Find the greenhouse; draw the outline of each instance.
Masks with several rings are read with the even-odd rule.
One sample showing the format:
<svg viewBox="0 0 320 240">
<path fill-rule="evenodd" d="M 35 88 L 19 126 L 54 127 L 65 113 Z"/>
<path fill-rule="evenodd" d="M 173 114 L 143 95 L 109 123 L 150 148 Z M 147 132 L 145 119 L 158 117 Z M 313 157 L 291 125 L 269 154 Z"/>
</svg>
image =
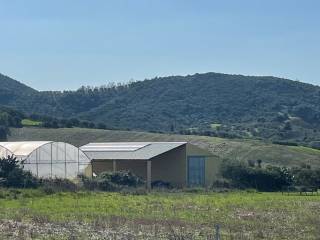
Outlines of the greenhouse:
<svg viewBox="0 0 320 240">
<path fill-rule="evenodd" d="M 87 167 L 91 164 L 89 157 L 78 148 L 70 144 L 62 142 L 42 141 L 30 141 L 26 142 L 0 142 L 0 159 L 9 156 L 15 156 L 23 165 L 25 170 L 29 170 L 36 176 L 44 178 L 50 178 L 54 177 L 67 178 L 71 179 L 76 177 L 79 174 L 84 174 L 86 169 L 91 169 Z"/>
</svg>

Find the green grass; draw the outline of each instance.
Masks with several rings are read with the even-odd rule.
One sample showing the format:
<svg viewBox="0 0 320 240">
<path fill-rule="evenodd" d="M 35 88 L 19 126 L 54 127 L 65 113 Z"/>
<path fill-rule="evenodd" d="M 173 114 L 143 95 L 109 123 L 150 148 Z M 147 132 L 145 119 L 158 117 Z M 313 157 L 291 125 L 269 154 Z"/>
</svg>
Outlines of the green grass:
<svg viewBox="0 0 320 240">
<path fill-rule="evenodd" d="M 93 224 L 98 220 L 108 223 L 110 228 L 113 221 L 121 219 L 122 225 L 131 228 L 138 227 L 135 225 L 157 226 L 164 231 L 168 231 L 168 223 L 173 228 L 178 229 L 181 235 L 201 230 L 203 235 L 207 236 L 213 233 L 214 224 L 220 224 L 224 239 L 316 239 L 320 233 L 318 227 L 320 223 L 319 213 L 320 205 L 320 196 L 313 196 L 283 195 L 279 193 L 254 193 L 242 192 L 220 193 L 175 193 L 155 192 L 144 195 L 129 195 L 118 193 L 84 192 L 72 193 L 63 193 L 48 195 L 35 191 L 31 193 L 25 190 L 17 194 L 8 194 L 0 200 L 0 217 L 4 219 L 19 219 L 19 221 L 32 221 L 40 218 L 48 222 L 58 222 L 63 223 L 77 221 Z M 207 239 L 203 237 L 198 239 Z M 238 236 L 235 238 L 230 236 Z"/>
<path fill-rule="evenodd" d="M 311 153 L 316 154 L 320 154 L 320 150 L 306 147 L 302 146 L 290 146 L 290 148 L 295 150 L 299 152 Z"/>
<path fill-rule="evenodd" d="M 92 142 L 115 141 L 188 141 L 200 147 L 208 150 L 224 159 L 241 160 L 245 161 L 261 159 L 264 163 L 268 163 L 278 165 L 293 166 L 300 166 L 302 162 L 315 167 L 320 167 L 320 151 L 309 148 L 299 147 L 284 146 L 256 140 L 234 139 L 226 139 L 214 137 L 198 136 L 189 135 L 159 134 L 142 132 L 128 131 L 116 131 L 92 129 L 70 128 L 72 129 L 54 129 L 32 128 L 25 128 L 17 129 L 11 128 L 11 134 L 8 141 L 41 140 L 64 141 L 79 146 Z"/>
<path fill-rule="evenodd" d="M 43 123 L 42 122 L 29 119 L 23 119 L 21 122 L 22 125 L 25 126 L 31 126 L 36 127 L 34 126 L 39 126 Z"/>
<path fill-rule="evenodd" d="M 209 125 L 211 126 L 210 127 L 214 130 L 215 130 L 221 126 L 223 124 L 214 123 Z"/>
</svg>

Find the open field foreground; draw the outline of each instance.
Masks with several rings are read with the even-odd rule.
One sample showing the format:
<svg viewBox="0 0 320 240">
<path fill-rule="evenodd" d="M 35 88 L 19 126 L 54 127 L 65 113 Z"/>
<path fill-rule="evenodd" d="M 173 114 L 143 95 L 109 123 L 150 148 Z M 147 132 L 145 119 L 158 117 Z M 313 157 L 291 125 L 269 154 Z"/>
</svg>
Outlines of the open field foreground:
<svg viewBox="0 0 320 240">
<path fill-rule="evenodd" d="M 178 192 L 174 193 L 156 192 L 139 195 L 120 193 L 87 192 L 46 194 L 39 190 L 0 190 L 0 239 L 155 239 L 214 239 L 215 225 L 219 224 L 221 228 L 221 239 L 320 239 L 320 196 L 283 195 L 279 193 L 257 193 L 241 192 L 219 193 L 186 193 Z"/>
</svg>

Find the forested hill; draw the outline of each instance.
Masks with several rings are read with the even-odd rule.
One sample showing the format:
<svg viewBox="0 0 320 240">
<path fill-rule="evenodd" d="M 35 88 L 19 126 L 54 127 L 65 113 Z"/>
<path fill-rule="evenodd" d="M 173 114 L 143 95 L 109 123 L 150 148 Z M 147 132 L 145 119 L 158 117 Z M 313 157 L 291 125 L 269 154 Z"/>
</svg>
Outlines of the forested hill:
<svg viewBox="0 0 320 240">
<path fill-rule="evenodd" d="M 120 86 L 113 86 L 97 88 L 82 88 L 76 91 L 54 92 L 39 92 L 21 84 L 20 89 L 22 93 L 17 94 L 15 89 L 10 89 L 14 97 L 5 97 L 9 83 L 4 90 L 2 83 L 4 77 L 0 77 L 0 104 L 13 107 L 24 112 L 65 117 L 75 117 L 92 121 L 105 123 L 110 128 L 130 129 L 152 131 L 190 133 L 213 135 L 227 137 L 238 137 L 271 139 L 277 141 L 309 142 L 316 145 L 320 138 L 320 87 L 295 81 L 271 77 L 260 77 L 211 73 L 184 76 L 176 76 L 151 79 Z"/>
<path fill-rule="evenodd" d="M 31 96 L 35 94 L 37 91 L 23 84 L 4 75 L 0 74 L 0 104 L 5 105 L 13 105 L 18 106 L 22 103 L 19 101 L 26 99 Z"/>
</svg>

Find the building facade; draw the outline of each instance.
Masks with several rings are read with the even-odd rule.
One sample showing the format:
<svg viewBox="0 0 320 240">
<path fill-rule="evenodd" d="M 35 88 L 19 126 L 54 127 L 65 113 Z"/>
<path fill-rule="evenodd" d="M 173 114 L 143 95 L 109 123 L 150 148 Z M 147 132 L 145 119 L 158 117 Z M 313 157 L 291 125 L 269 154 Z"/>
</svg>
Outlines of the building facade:
<svg viewBox="0 0 320 240">
<path fill-rule="evenodd" d="M 176 187 L 206 187 L 211 186 L 217 175 L 220 162 L 220 159 L 209 152 L 187 142 L 108 142 L 106 143 L 90 143 L 79 148 L 92 160 L 91 168 L 86 172 L 96 175 L 105 171 L 110 171 L 129 170 L 138 176 L 146 180 L 147 186 L 150 189 L 152 182 L 157 181 L 167 182 Z"/>
</svg>

